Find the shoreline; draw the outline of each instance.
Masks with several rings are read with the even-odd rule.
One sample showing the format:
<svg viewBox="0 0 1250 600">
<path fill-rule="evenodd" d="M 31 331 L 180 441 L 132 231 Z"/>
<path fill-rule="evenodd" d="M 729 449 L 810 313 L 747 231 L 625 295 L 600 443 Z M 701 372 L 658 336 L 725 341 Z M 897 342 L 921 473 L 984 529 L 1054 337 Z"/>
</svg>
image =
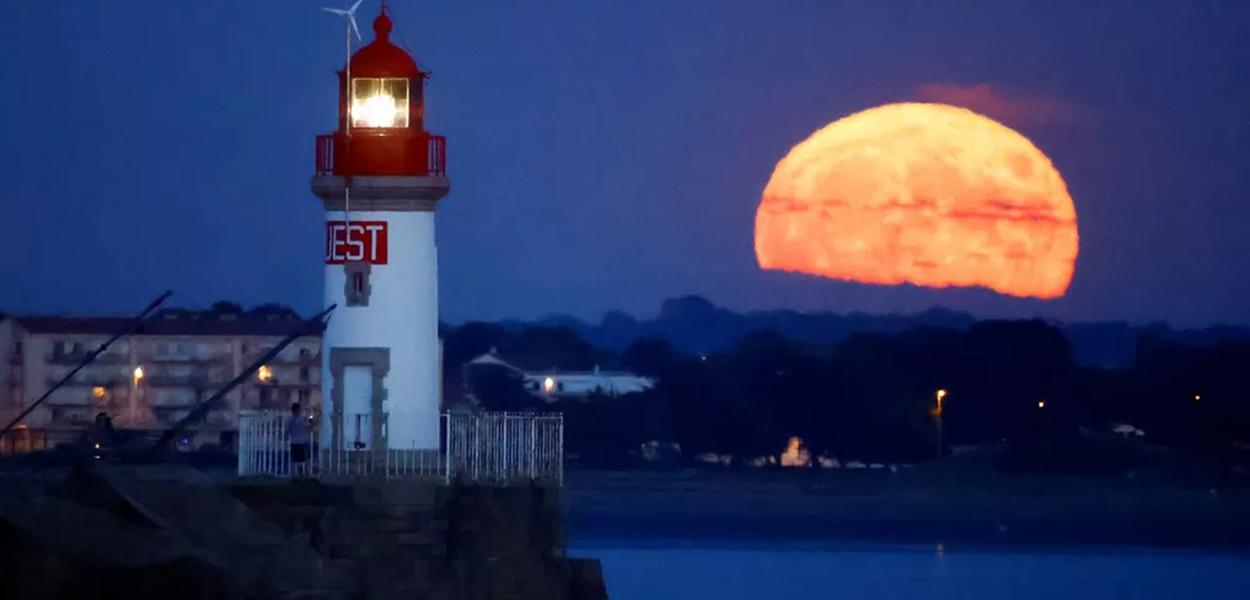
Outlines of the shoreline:
<svg viewBox="0 0 1250 600">
<path fill-rule="evenodd" d="M 567 529 L 570 539 L 610 539 L 622 541 L 686 540 L 701 543 L 883 544 L 925 547 L 1054 547 L 1075 546 L 1097 548 L 1120 547 L 1233 551 L 1250 551 L 1250 489 L 1188 489 L 1168 483 L 1050 476 L 1011 476 L 956 468 L 960 477 L 950 477 L 949 466 L 914 469 L 915 473 L 815 473 L 671 471 L 573 471 L 567 479 Z"/>
<path fill-rule="evenodd" d="M 595 520 L 571 512 L 568 523 L 572 538 L 582 547 L 587 540 L 613 540 L 615 547 L 667 547 L 674 544 L 700 548 L 761 544 L 777 547 L 792 545 L 817 548 L 874 545 L 897 547 L 933 548 L 940 545 L 947 550 L 992 548 L 1063 549 L 1134 549 L 1167 551 L 1250 552 L 1250 527 L 1231 530 L 1221 527 L 1196 529 L 1181 523 L 1141 530 L 1098 528 L 1075 533 L 1052 522 L 1038 522 L 1009 528 L 1006 532 L 948 521 L 910 522 L 867 521 L 830 523 L 790 522 L 745 518 L 694 521 L 672 518 L 654 518 Z"/>
</svg>

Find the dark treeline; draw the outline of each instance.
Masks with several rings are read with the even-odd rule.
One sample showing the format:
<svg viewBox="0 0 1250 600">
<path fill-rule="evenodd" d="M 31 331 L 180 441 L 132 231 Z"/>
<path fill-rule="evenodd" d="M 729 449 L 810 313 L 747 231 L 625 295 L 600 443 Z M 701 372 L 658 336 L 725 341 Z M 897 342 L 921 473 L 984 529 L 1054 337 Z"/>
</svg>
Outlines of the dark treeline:
<svg viewBox="0 0 1250 600">
<path fill-rule="evenodd" d="M 561 410 L 566 416 L 569 448 L 589 464 L 623 464 L 645 441 L 677 442 L 686 458 L 707 451 L 743 458 L 780 453 L 790 436 L 800 436 L 813 456 L 888 462 L 918 462 L 938 457 L 935 392 L 947 389 L 942 413 L 945 447 L 1006 441 L 1008 464 L 1024 468 L 1106 472 L 1130 467 L 1134 446 L 1144 443 L 1165 445 L 1221 459 L 1227 465 L 1250 436 L 1250 389 L 1242 376 L 1250 362 L 1250 341 L 1229 341 L 1195 347 L 1144 333 L 1137 341 L 1135 361 L 1125 368 L 1078 367 L 1071 346 L 1061 330 L 1040 320 L 1023 321 L 981 321 L 961 329 L 917 328 L 897 333 L 856 333 L 834 344 L 800 343 L 773 332 L 748 333 L 726 350 L 709 354 L 686 354 L 660 338 L 639 338 L 619 354 L 594 348 L 569 328 L 536 326 L 518 329 L 476 322 L 445 331 L 447 398 L 460 397 L 467 382 L 485 409 L 496 410 Z M 547 404 L 523 391 L 518 376 L 502 371 L 475 372 L 473 382 L 462 381 L 459 365 L 493 348 L 512 354 L 557 356 L 567 370 L 617 366 L 657 378 L 657 387 L 646 393 Z M 1112 434 L 1111 427 L 1126 423 L 1146 433 Z"/>
</svg>

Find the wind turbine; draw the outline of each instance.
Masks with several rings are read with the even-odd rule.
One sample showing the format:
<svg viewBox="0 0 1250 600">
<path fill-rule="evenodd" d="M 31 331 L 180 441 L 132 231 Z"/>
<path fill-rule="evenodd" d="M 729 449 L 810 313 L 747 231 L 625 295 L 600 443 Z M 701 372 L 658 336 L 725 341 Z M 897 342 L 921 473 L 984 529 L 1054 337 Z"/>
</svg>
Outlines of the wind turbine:
<svg viewBox="0 0 1250 600">
<path fill-rule="evenodd" d="M 355 18 L 355 13 L 363 0 L 357 0 L 349 9 L 323 8 L 324 11 L 347 17 L 349 30 L 348 37 L 354 31 L 359 42 L 361 37 Z"/>
<path fill-rule="evenodd" d="M 362 41 L 355 17 L 356 11 L 364 0 L 356 0 L 348 9 L 342 9 L 323 7 L 322 10 L 331 13 L 342 16 L 346 18 L 345 30 L 345 63 L 344 86 L 346 107 L 345 111 L 346 117 L 344 127 L 346 136 L 345 143 L 349 148 L 352 120 L 351 113 L 353 98 L 350 63 L 351 63 L 352 35 L 354 33 L 358 41 Z M 350 238 L 351 217 L 350 208 L 350 184 L 348 179 L 344 186 L 345 201 L 344 205 L 345 241 Z"/>
<path fill-rule="evenodd" d="M 351 113 L 352 96 L 350 70 L 352 36 L 354 32 L 357 41 L 363 41 L 355 17 L 355 13 L 364 0 L 357 0 L 349 8 L 343 9 L 323 7 L 322 10 L 345 17 L 345 59 L 345 88 L 347 100 L 347 118 L 345 130 L 350 135 L 351 121 Z"/>
</svg>

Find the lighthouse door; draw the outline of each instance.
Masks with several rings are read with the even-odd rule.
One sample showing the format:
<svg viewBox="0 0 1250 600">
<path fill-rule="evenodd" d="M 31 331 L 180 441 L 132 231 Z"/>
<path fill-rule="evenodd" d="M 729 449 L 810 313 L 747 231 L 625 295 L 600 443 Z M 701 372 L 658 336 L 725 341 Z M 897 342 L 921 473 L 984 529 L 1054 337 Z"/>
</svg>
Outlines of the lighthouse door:
<svg viewBox="0 0 1250 600">
<path fill-rule="evenodd" d="M 343 370 L 343 424 L 342 441 L 345 449 L 367 449 L 372 447 L 373 429 L 372 399 L 374 394 L 373 387 L 373 367 L 364 365 L 346 365 Z"/>
</svg>

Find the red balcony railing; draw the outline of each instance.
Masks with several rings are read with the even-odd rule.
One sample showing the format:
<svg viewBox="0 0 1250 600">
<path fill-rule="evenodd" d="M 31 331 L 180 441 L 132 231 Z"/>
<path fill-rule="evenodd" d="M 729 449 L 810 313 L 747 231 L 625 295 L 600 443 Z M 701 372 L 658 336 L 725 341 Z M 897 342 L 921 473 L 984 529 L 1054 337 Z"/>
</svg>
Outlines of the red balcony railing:
<svg viewBox="0 0 1250 600">
<path fill-rule="evenodd" d="M 428 154 L 428 170 L 431 175 L 442 176 L 446 176 L 446 140 L 444 136 L 431 136 L 429 139 Z"/>
<path fill-rule="evenodd" d="M 316 136 L 316 148 L 315 171 L 318 176 L 333 174 L 334 162 L 334 134 L 324 134 Z"/>
<path fill-rule="evenodd" d="M 361 147 L 352 149 L 353 156 L 342 155 L 337 147 L 340 133 L 318 135 L 316 139 L 315 172 L 317 176 L 331 175 L 345 171 L 366 171 L 376 167 L 381 163 L 390 163 L 395 159 L 401 167 L 394 169 L 400 173 L 374 173 L 379 174 L 414 174 L 436 176 L 446 176 L 446 140 L 444 136 L 428 136 L 424 150 L 424 166 L 420 161 L 422 153 L 420 147 L 414 148 L 402 138 L 391 138 L 390 143 L 379 140 L 367 141 L 367 137 L 360 140 Z"/>
</svg>

